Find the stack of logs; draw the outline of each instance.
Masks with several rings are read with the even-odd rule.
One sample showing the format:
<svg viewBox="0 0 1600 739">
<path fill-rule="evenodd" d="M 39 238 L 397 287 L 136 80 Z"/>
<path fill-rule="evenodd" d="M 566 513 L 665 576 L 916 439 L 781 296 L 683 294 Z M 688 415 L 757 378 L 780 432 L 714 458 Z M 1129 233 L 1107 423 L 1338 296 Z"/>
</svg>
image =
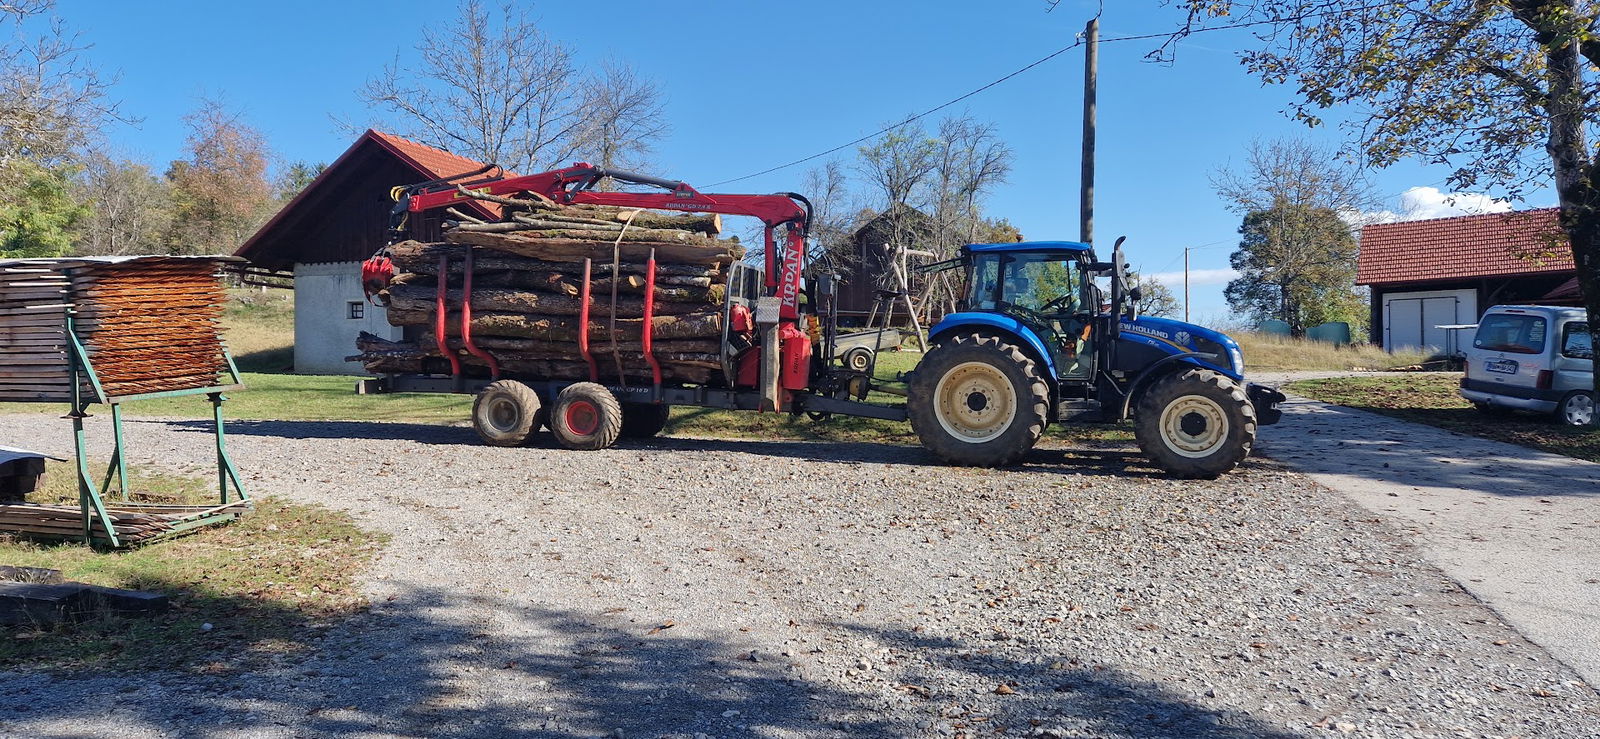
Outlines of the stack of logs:
<svg viewBox="0 0 1600 739">
<path fill-rule="evenodd" d="M 380 296 L 392 325 L 417 327 L 418 340 L 395 342 L 364 333 L 357 342 L 361 354 L 349 358 L 374 373 L 450 373 L 444 351 L 456 356 L 467 376 L 489 376 L 488 362 L 469 351 L 460 337 L 460 308 L 466 292 L 466 258 L 472 249 L 470 336 L 475 347 L 493 357 L 503 373 L 551 379 L 590 379 L 590 369 L 579 351 L 585 260 L 589 260 L 588 343 L 601 378 L 647 379 L 653 376 L 642 345 L 648 260 L 656 259 L 651 351 L 666 380 L 705 384 L 720 368 L 722 307 L 730 265 L 744 255 L 736 240 L 720 240 L 721 220 L 715 215 L 677 215 L 589 206 L 558 206 L 546 200 L 493 198 L 506 209 L 506 222 L 460 223 L 446 229 L 443 243 L 402 242 L 389 248 L 397 274 Z M 439 347 L 434 337 L 437 295 L 441 265 L 447 281 L 447 347 Z"/>
</svg>

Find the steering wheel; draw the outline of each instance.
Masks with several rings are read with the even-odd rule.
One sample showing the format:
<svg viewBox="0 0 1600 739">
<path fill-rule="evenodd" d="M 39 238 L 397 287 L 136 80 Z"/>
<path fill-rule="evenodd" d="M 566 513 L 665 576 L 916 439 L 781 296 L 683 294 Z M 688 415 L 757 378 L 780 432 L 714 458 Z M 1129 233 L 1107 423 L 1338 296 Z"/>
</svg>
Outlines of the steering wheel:
<svg viewBox="0 0 1600 739">
<path fill-rule="evenodd" d="M 1067 293 L 1049 301 L 1039 308 L 1039 313 L 1053 313 L 1052 309 L 1063 307 L 1068 303 L 1076 300 L 1076 296 L 1071 293 Z"/>
</svg>

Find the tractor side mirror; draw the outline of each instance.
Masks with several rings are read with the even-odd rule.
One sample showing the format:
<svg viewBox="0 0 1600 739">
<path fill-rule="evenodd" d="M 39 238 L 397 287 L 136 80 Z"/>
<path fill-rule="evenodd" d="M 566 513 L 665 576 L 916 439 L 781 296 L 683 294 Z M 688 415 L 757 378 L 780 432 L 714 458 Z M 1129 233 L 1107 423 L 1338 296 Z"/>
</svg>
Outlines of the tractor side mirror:
<svg viewBox="0 0 1600 739">
<path fill-rule="evenodd" d="M 1126 313 L 1131 320 L 1137 320 L 1139 316 L 1139 304 L 1143 297 L 1142 288 L 1136 285 L 1130 290 Z"/>
</svg>

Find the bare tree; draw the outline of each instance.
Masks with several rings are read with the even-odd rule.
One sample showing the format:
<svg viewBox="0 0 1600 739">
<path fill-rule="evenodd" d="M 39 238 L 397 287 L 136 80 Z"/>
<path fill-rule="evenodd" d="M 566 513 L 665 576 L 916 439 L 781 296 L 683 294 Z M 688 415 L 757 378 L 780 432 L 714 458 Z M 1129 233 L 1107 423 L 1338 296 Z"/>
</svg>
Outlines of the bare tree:
<svg viewBox="0 0 1600 739">
<path fill-rule="evenodd" d="M 1342 163 L 1336 152 L 1299 139 L 1284 138 L 1269 140 L 1256 139 L 1249 145 L 1243 167 L 1233 169 L 1223 168 L 1212 174 L 1211 182 L 1218 195 L 1228 202 L 1230 209 L 1240 214 L 1268 210 L 1285 204 L 1325 209 L 1353 215 L 1372 208 L 1376 203 L 1370 184 L 1360 170 Z"/>
<path fill-rule="evenodd" d="M 0 179 L 17 179 L 4 177 L 15 162 L 25 161 L 46 167 L 60 166 L 102 125 L 113 120 L 124 120 L 107 92 L 114 81 L 103 77 L 82 56 L 87 47 L 57 19 L 47 16 L 54 3 L 44 0 L 26 0 L 0 3 L 0 28 L 10 25 L 10 37 L 0 37 L 0 121 Z M 42 30 L 33 29 L 35 19 L 45 24 Z"/>
<path fill-rule="evenodd" d="M 654 143 L 662 138 L 668 129 L 663 110 L 660 92 L 654 83 L 642 78 L 631 65 L 607 62 L 600 71 L 583 83 L 580 110 L 581 124 L 577 132 L 577 154 L 605 168 L 643 169 Z"/>
<path fill-rule="evenodd" d="M 569 163 L 580 153 L 608 166 L 640 165 L 666 130 L 659 89 L 626 64 L 607 63 L 593 77 L 581 75 L 568 48 L 544 33 L 525 11 L 507 3 L 494 20 L 482 0 L 462 0 L 459 16 L 440 31 L 426 30 L 416 48 L 416 66 L 405 67 L 398 58 L 362 88 L 360 96 L 371 108 L 394 116 L 398 134 L 481 161 L 529 173 Z"/>
<path fill-rule="evenodd" d="M 1010 149 L 998 136 L 992 124 L 981 123 L 966 115 L 948 117 L 941 121 L 936 146 L 936 164 L 934 174 L 936 193 L 933 212 L 939 242 L 933 245 L 940 257 L 951 256 L 957 244 L 973 241 L 981 222 L 979 199 L 997 185 L 1004 182 L 1010 170 L 1013 155 Z"/>
<path fill-rule="evenodd" d="M 169 184 L 152 174 L 147 166 L 133 161 L 117 160 L 103 153 L 94 152 L 84 158 L 82 171 L 72 184 L 72 193 L 88 210 L 77 225 L 74 241 L 77 253 L 87 255 L 117 255 L 160 251 L 162 235 L 169 226 L 171 217 L 171 199 Z"/>
<path fill-rule="evenodd" d="M 802 189 L 813 207 L 809 234 L 820 253 L 831 255 L 837 260 L 849 258 L 851 228 L 860 209 L 850 202 L 849 181 L 843 166 L 838 160 L 830 160 L 820 166 L 807 170 L 802 177 Z"/>
</svg>

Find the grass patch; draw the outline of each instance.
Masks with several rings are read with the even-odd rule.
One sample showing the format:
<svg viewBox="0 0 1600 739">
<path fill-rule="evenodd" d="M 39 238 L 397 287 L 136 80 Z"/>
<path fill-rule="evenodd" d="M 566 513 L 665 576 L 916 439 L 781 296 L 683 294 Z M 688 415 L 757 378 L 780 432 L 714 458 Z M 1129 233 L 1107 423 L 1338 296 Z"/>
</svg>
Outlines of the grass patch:
<svg viewBox="0 0 1600 739">
<path fill-rule="evenodd" d="M 1295 370 L 1316 370 L 1339 371 L 1369 369 L 1384 369 L 1421 364 L 1428 356 L 1421 352 L 1404 352 L 1390 353 L 1375 345 L 1361 344 L 1338 346 L 1330 343 L 1252 332 L 1230 334 L 1240 345 L 1247 371 L 1262 370 L 1290 371 Z"/>
<path fill-rule="evenodd" d="M 222 321 L 226 342 L 241 372 L 287 372 L 292 370 L 294 321 L 293 291 L 283 289 L 229 288 Z"/>
<path fill-rule="evenodd" d="M 1420 373 L 1404 376 L 1361 377 L 1298 381 L 1287 386 L 1290 391 L 1322 401 L 1373 412 L 1482 438 L 1510 443 L 1600 463 L 1600 429 L 1576 429 L 1558 424 L 1548 416 L 1520 412 L 1505 416 L 1489 416 L 1477 410 L 1457 393 L 1461 376 L 1456 373 Z"/>
<path fill-rule="evenodd" d="M 245 670 L 263 657 L 299 650 L 310 632 L 366 608 L 356 580 L 381 549 L 387 537 L 358 528 L 348 515 L 319 506 L 292 504 L 269 497 L 256 499 L 256 509 L 234 523 L 199 530 L 192 535 L 122 552 L 98 552 L 78 544 L 46 544 L 0 538 L 0 563 L 59 569 L 68 580 L 106 586 L 165 592 L 173 599 L 169 612 L 150 618 L 107 618 L 50 627 L 13 626 L 0 633 L 0 665 L 57 668 L 77 667 L 119 669 L 191 669 L 215 673 Z M 136 470 L 137 490 L 154 489 L 155 495 L 136 494 L 134 499 L 207 503 L 215 494 L 207 480 Z M 29 499 L 42 502 L 63 496 L 74 501 L 72 467 L 54 462 L 46 472 L 50 487 Z"/>
</svg>

